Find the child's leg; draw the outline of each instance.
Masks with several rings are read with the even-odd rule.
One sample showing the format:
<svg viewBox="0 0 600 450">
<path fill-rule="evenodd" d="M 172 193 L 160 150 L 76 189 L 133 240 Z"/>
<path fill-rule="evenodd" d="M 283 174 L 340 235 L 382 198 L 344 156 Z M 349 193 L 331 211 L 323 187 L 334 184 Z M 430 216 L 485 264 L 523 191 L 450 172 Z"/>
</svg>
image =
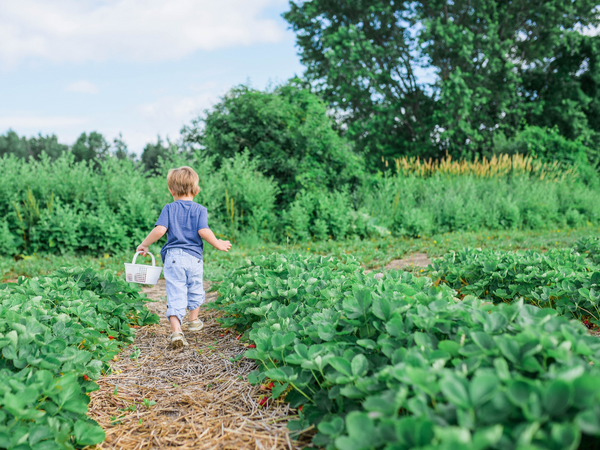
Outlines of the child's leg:
<svg viewBox="0 0 600 450">
<path fill-rule="evenodd" d="M 194 321 L 198 319 L 200 305 L 204 303 L 205 299 L 205 292 L 203 286 L 203 261 L 196 258 L 192 262 L 192 270 L 190 270 L 187 280 L 187 307 L 190 312 L 189 317 L 189 321 Z"/>
<path fill-rule="evenodd" d="M 181 332 L 181 326 L 186 311 L 188 291 L 187 293 L 185 262 L 183 253 L 168 252 L 164 264 L 164 273 L 166 282 L 167 298 L 167 310 L 166 314 L 171 324 L 172 332 Z"/>
</svg>

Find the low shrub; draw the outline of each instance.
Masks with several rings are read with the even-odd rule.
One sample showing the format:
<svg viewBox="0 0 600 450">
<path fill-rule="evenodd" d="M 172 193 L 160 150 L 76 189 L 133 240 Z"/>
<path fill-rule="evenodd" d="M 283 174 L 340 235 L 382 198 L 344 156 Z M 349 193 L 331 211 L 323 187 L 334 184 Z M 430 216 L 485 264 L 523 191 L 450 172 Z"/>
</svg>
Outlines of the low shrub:
<svg viewBox="0 0 600 450">
<path fill-rule="evenodd" d="M 585 436 L 600 436 L 600 412 L 597 386 L 600 381 L 600 340 L 590 335 L 582 324 L 560 315 L 556 310 L 528 305 L 522 300 L 495 305 L 469 295 L 459 301 L 454 290 L 427 277 L 418 278 L 406 272 L 388 272 L 381 281 L 362 273 L 360 265 L 351 258 L 344 262 L 334 258 L 294 255 L 255 258 L 231 274 L 219 290 L 221 297 L 211 306 L 223 311 L 222 326 L 235 328 L 255 346 L 244 354 L 258 363 L 260 369 L 248 375 L 250 382 L 271 388 L 270 398 L 284 397 L 298 411 L 299 419 L 289 424 L 296 433 L 314 426 L 318 432 L 312 439 L 314 445 L 339 450 L 386 449 L 549 449 L 576 449 Z"/>
<path fill-rule="evenodd" d="M 457 290 L 460 295 L 473 295 L 496 303 L 513 301 L 521 299 L 538 307 L 555 309 L 559 314 L 600 326 L 600 267 L 593 261 L 570 249 L 556 249 L 541 253 L 533 251 L 501 252 L 487 249 L 483 250 L 465 249 L 461 251 L 449 253 L 442 258 L 433 261 L 431 267 L 431 276 Z M 583 246 L 586 241 L 580 241 L 579 247 Z M 596 257 L 592 249 L 591 256 Z"/>
<path fill-rule="evenodd" d="M 29 279 L 21 278 L 18 284 L 0 284 L 0 347 L 2 351 L 0 362 L 0 448 L 20 450 L 71 449 L 99 443 L 105 439 L 104 431 L 92 420 L 87 417 L 88 393 L 99 388 L 95 382 L 108 367 L 107 362 L 134 340 L 134 331 L 129 327 L 158 323 L 158 316 L 151 314 L 144 305 L 146 299 L 131 285 L 109 273 L 74 268 L 60 270 L 48 276 Z"/>
</svg>

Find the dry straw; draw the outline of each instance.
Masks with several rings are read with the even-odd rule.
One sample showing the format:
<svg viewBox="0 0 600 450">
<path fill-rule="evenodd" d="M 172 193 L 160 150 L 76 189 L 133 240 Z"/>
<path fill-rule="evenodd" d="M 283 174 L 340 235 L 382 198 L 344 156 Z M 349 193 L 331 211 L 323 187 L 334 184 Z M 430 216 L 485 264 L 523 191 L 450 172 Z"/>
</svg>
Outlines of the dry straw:
<svg viewBox="0 0 600 450">
<path fill-rule="evenodd" d="M 181 450 L 196 449 L 296 449 L 307 445 L 291 439 L 286 426 L 288 420 L 295 417 L 296 412 L 281 400 L 269 400 L 264 407 L 259 406 L 260 398 L 268 392 L 246 382 L 247 374 L 256 367 L 253 361 L 242 358 L 239 362 L 229 361 L 245 351 L 245 346 L 232 335 L 225 333 L 214 320 L 217 313 L 201 309 L 201 318 L 205 323 L 204 330 L 195 334 L 186 333 L 190 346 L 182 350 L 168 349 L 169 328 L 165 318 L 166 304 L 162 301 L 148 306 L 161 317 L 161 324 L 139 329 L 134 345 L 141 351 L 138 359 L 130 359 L 135 349 L 129 348 L 112 365 L 112 373 L 99 380 L 100 390 L 92 393 L 89 414 L 106 430 L 107 439 L 97 449 L 161 449 L 176 448 Z M 146 291 L 150 298 L 159 299 L 165 295 L 164 279 L 157 286 Z M 144 405 L 143 399 L 157 402 L 153 405 Z M 208 294 L 207 300 L 214 298 L 215 294 Z"/>
<path fill-rule="evenodd" d="M 455 176 L 466 175 L 482 178 L 500 178 L 512 176 L 525 176 L 553 182 L 572 180 L 577 177 L 577 172 L 574 168 L 566 167 L 558 162 L 546 163 L 535 159 L 531 156 L 501 154 L 493 156 L 489 161 L 485 156 L 481 161 L 477 158 L 472 161 L 463 160 L 454 162 L 449 154 L 438 160 L 429 159 L 424 161 L 417 157 L 403 157 L 395 159 L 396 169 L 399 175 L 409 176 L 428 177 L 435 175 Z"/>
</svg>

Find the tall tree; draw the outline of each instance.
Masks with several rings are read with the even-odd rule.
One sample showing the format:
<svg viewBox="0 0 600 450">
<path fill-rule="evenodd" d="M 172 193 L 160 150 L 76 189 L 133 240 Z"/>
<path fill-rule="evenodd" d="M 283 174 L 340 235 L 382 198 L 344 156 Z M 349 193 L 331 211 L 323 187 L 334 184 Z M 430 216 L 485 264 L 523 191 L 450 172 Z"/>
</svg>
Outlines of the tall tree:
<svg viewBox="0 0 600 450">
<path fill-rule="evenodd" d="M 109 152 L 110 145 L 101 133 L 93 131 L 89 135 L 85 132 L 80 135 L 71 150 L 74 156 L 76 161 L 88 161 L 105 158 Z"/>
<path fill-rule="evenodd" d="M 51 135 L 43 136 L 40 134 L 36 137 L 27 138 L 18 136 L 16 132 L 10 130 L 4 135 L 0 135 L 0 156 L 6 154 L 12 154 L 21 158 L 27 158 L 32 157 L 36 159 L 40 159 L 43 152 L 52 159 L 55 159 L 68 150 L 68 146 L 64 144 L 59 143 L 56 135 Z"/>
<path fill-rule="evenodd" d="M 572 140 L 580 140 L 593 149 L 600 148 L 600 36 L 588 36 L 578 33 L 568 33 L 554 52 L 555 57 L 529 71 L 524 75 L 525 113 L 527 123 L 544 127 L 557 127 L 561 134 Z M 596 152 L 596 159 L 600 153 Z"/>
<path fill-rule="evenodd" d="M 306 76 L 331 105 L 340 108 L 350 136 L 377 159 L 381 155 L 417 154 L 437 156 L 447 151 L 457 156 L 483 152 L 493 147 L 494 135 L 499 132 L 508 137 L 516 133 L 531 107 L 526 84 L 530 73 L 541 70 L 550 79 L 556 76 L 551 64 L 569 36 L 579 35 L 579 28 L 599 23 L 594 0 L 524 0 L 520 1 L 482 0 L 425 0 L 414 2 L 400 2 L 396 0 L 290 0 L 290 11 L 283 15 L 296 31 L 301 60 L 306 66 Z M 427 65 L 434 69 L 437 77 L 435 82 L 428 85 L 421 83 L 415 74 L 418 68 Z"/>
<path fill-rule="evenodd" d="M 144 148 L 141 157 L 141 162 L 147 172 L 154 173 L 158 173 L 160 168 L 161 159 L 166 159 L 170 156 L 178 152 L 178 149 L 176 145 L 172 143 L 167 139 L 167 142 L 163 142 L 159 134 L 156 144 L 152 143 L 148 143 Z"/>
<path fill-rule="evenodd" d="M 563 77 L 557 74 L 551 62 L 555 60 L 570 37 L 581 36 L 578 30 L 582 27 L 598 23 L 595 0 L 531 0 L 511 1 L 489 0 L 426 0 L 418 2 L 416 10 L 423 27 L 419 34 L 424 54 L 428 56 L 438 75 L 438 80 L 435 85 L 437 94 L 436 121 L 444 130 L 441 136 L 451 152 L 474 153 L 493 146 L 494 135 L 500 132 L 510 137 L 516 133 L 532 101 L 539 104 L 544 101 L 523 81 L 530 78 L 532 71 L 542 75 L 546 82 L 564 82 Z"/>
<path fill-rule="evenodd" d="M 415 22 L 415 11 L 408 2 L 361 0 L 314 0 L 309 2 L 301 1 L 290 1 L 291 10 L 283 15 L 296 32 L 301 59 L 306 68 L 305 75 L 325 100 L 342 112 L 340 118 L 347 126 L 348 137 L 358 141 L 371 157 L 393 156 L 399 153 L 430 153 L 435 150 L 430 143 L 429 136 L 434 126 L 432 119 L 433 102 L 424 85 L 419 82 L 415 72 L 419 67 Z"/>
</svg>

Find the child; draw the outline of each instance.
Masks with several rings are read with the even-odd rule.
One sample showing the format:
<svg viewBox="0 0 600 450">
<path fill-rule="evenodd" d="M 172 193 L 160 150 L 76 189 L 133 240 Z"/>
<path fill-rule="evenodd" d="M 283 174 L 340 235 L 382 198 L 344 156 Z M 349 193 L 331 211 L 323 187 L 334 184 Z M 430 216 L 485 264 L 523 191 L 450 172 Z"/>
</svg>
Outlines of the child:
<svg viewBox="0 0 600 450">
<path fill-rule="evenodd" d="M 171 345 L 176 348 L 187 346 L 181 327 L 186 308 L 190 311 L 188 330 L 194 332 L 201 330 L 203 326 L 202 321 L 198 319 L 199 309 L 205 298 L 203 286 L 203 239 L 218 250 L 227 252 L 231 247 L 230 242 L 217 239 L 207 224 L 207 208 L 192 201 L 199 192 L 199 177 L 192 168 L 185 166 L 168 171 L 167 184 L 174 201 L 163 208 L 154 228 L 136 250 L 146 256 L 148 247 L 167 233 L 167 242 L 161 250 L 167 294 L 167 315 L 172 327 Z"/>
</svg>

